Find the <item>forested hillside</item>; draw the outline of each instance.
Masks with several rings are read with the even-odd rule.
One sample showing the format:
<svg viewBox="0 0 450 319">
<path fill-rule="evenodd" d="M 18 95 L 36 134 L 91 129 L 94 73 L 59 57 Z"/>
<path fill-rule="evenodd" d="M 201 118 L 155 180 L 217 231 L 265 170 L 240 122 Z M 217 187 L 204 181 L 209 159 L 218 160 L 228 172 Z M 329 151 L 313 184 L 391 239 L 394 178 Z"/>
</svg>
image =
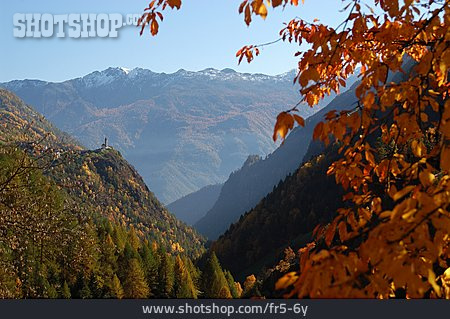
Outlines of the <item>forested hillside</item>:
<svg viewBox="0 0 450 319">
<path fill-rule="evenodd" d="M 48 146 L 66 148 L 81 149 L 79 142 L 67 134 L 63 132 L 43 117 L 40 113 L 36 112 L 33 108 L 26 104 L 14 94 L 6 90 L 0 88 L 0 104 L 1 130 L 0 143 L 7 143 L 13 141 L 21 142 L 32 141 L 45 140 L 44 143 Z"/>
<path fill-rule="evenodd" d="M 331 162 L 336 159 L 336 154 L 328 150 L 325 155 L 321 155 L 305 163 L 301 167 L 279 184 L 251 210 L 240 217 L 238 221 L 232 224 L 228 230 L 213 243 L 211 249 L 215 252 L 226 268 L 230 270 L 241 279 L 253 273 L 257 274 L 261 277 L 265 276 L 264 270 L 270 268 L 283 258 L 283 250 L 288 247 L 300 247 L 311 239 L 311 232 L 319 224 L 327 223 L 333 216 L 337 208 L 341 207 L 343 190 L 337 185 L 332 177 L 325 175 Z"/>
<path fill-rule="evenodd" d="M 0 297 L 19 298 L 123 298 L 170 297 L 187 298 L 208 297 L 211 291 L 205 292 L 203 282 L 215 280 L 205 276 L 193 262 L 204 253 L 203 240 L 194 230 L 178 220 L 165 209 L 148 189 L 139 175 L 120 155 L 117 151 L 108 147 L 92 151 L 81 148 L 74 140 L 57 130 L 45 119 L 11 93 L 0 90 L 0 131 L 2 138 L 0 146 L 0 256 Z M 234 280 L 230 277 L 229 281 L 215 285 L 218 290 L 228 289 Z M 223 271 L 217 263 L 215 271 Z M 231 292 L 223 297 L 232 297 Z"/>
</svg>

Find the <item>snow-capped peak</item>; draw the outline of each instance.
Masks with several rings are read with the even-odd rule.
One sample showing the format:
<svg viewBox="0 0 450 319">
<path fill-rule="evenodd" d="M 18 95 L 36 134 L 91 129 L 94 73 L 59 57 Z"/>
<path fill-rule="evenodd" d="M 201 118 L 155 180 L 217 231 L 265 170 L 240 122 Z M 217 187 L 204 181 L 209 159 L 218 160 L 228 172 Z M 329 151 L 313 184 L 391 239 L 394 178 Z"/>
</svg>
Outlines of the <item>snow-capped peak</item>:
<svg viewBox="0 0 450 319">
<path fill-rule="evenodd" d="M 81 78 L 81 81 L 88 87 L 96 87 L 111 83 L 116 80 L 128 75 L 131 71 L 130 69 L 123 67 L 111 67 L 101 71 L 95 71 Z"/>
<path fill-rule="evenodd" d="M 109 84 L 118 80 L 124 80 L 147 79 L 148 77 L 163 76 L 163 80 L 174 80 L 178 78 L 190 78 L 205 77 L 213 80 L 226 81 L 235 80 L 254 81 L 258 82 L 270 80 L 280 81 L 284 81 L 293 77 L 294 70 L 281 74 L 273 76 L 255 73 L 240 73 L 228 68 L 221 70 L 210 68 L 198 71 L 189 71 L 181 69 L 176 72 L 167 74 L 165 73 L 155 73 L 147 69 L 137 68 L 132 69 L 124 67 L 110 67 L 104 70 L 93 72 L 79 79 L 86 87 L 97 87 Z"/>
<path fill-rule="evenodd" d="M 128 75 L 130 73 L 131 69 L 123 67 L 119 67 L 119 69 L 121 69 L 124 73 Z"/>
</svg>

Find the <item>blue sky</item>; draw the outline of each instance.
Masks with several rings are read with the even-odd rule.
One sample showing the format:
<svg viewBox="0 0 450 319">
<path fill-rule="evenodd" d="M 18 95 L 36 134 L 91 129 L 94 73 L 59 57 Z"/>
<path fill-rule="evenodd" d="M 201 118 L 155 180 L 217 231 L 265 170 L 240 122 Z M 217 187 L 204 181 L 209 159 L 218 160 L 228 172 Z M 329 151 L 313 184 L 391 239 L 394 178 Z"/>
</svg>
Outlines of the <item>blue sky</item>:
<svg viewBox="0 0 450 319">
<path fill-rule="evenodd" d="M 264 21 L 259 17 L 255 17 L 250 27 L 246 26 L 237 10 L 241 0 L 183 0 L 183 5 L 180 11 L 167 11 L 158 36 L 152 37 L 147 33 L 140 38 L 137 27 L 125 27 L 119 30 L 119 38 L 96 38 L 86 39 L 62 38 L 43 38 L 37 39 L 13 37 L 13 14 L 18 13 L 46 13 L 57 14 L 80 13 L 118 13 L 127 14 L 142 13 L 143 8 L 148 5 L 149 0 L 94 0 L 63 1 L 51 0 L 15 0 L 0 2 L 0 82 L 28 78 L 52 81 L 61 81 L 113 66 L 148 68 L 156 72 L 174 72 L 181 68 L 195 71 L 211 67 L 219 69 L 232 68 L 240 72 L 277 74 L 285 72 L 296 67 L 296 60 L 292 55 L 298 48 L 294 45 L 279 42 L 263 49 L 260 56 L 249 65 L 245 61 L 238 67 L 235 52 L 244 45 L 263 43 L 276 39 L 283 23 L 296 16 L 311 20 L 318 17 L 322 22 L 337 26 L 342 19 L 342 14 L 338 12 L 342 5 L 341 0 L 306 0 L 304 5 L 294 8 L 270 10 L 268 18 Z"/>
</svg>

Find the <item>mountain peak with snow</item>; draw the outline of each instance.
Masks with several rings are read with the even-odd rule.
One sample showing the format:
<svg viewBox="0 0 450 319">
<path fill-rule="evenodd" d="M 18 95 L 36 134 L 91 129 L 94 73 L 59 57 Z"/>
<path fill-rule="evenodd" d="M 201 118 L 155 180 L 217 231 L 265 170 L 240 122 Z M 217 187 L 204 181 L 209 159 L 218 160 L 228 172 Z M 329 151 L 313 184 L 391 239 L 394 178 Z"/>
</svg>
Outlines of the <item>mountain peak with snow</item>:
<svg viewBox="0 0 450 319">
<path fill-rule="evenodd" d="M 119 69 L 121 69 L 125 74 L 129 74 L 131 70 L 131 69 L 123 67 L 119 67 Z"/>
<path fill-rule="evenodd" d="M 103 70 L 97 70 L 81 77 L 66 80 L 62 82 L 74 82 L 83 87 L 90 88 L 96 88 L 109 85 L 113 83 L 129 83 L 133 85 L 137 81 L 145 82 L 149 81 L 153 82 L 156 87 L 159 84 L 180 80 L 190 80 L 194 79 L 198 80 L 231 81 L 260 82 L 271 81 L 281 82 L 288 81 L 292 81 L 295 75 L 295 69 L 278 75 L 268 75 L 260 73 L 242 73 L 230 68 L 225 68 L 221 70 L 213 68 L 207 68 L 197 71 L 192 71 L 181 69 L 172 73 L 157 73 L 147 69 L 137 67 L 133 68 L 121 67 L 109 67 Z M 11 87 L 17 87 L 25 85 L 44 85 L 50 82 L 38 80 L 14 80 L 9 82 Z"/>
</svg>

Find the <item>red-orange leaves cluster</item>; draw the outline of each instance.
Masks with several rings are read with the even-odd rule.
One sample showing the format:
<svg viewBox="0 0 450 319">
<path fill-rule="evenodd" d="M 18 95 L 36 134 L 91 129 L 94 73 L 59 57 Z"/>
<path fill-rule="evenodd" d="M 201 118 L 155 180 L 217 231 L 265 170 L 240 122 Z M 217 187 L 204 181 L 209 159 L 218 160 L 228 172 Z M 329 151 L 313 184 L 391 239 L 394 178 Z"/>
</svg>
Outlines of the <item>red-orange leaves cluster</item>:
<svg viewBox="0 0 450 319">
<path fill-rule="evenodd" d="M 177 8 L 175 9 L 180 9 L 182 4 L 181 0 L 152 0 L 149 4 L 144 10 L 143 15 L 139 18 L 138 22 L 138 26 L 141 26 L 140 35 L 142 35 L 146 26 L 149 26 L 150 32 L 153 37 L 159 32 L 159 25 L 158 20 L 163 21 L 162 11 L 166 9 L 166 7 L 170 7 L 172 9 Z"/>
<path fill-rule="evenodd" d="M 332 28 L 314 21 L 310 23 L 299 18 L 292 19 L 280 33 L 280 40 L 308 45 L 307 49 L 296 54 L 299 58 L 297 81 L 304 101 L 313 106 L 325 96 L 345 85 L 346 80 L 359 65 L 361 82 L 356 90 L 357 106 L 349 105 L 348 110 L 338 113 L 331 111 L 315 128 L 313 135 L 327 144 L 333 141 L 340 146 L 341 158 L 332 164 L 328 171 L 348 192 L 343 199 L 346 203 L 331 223 L 315 230 L 316 242 L 300 250 L 301 266 L 299 272 L 289 273 L 278 282 L 277 288 L 292 289 L 288 296 L 311 297 L 372 297 L 385 298 L 403 295 L 410 297 L 449 297 L 450 261 L 450 102 L 448 98 L 450 87 L 448 80 L 450 63 L 450 1 L 426 1 L 373 0 L 373 7 L 362 7 L 360 1 L 349 0 L 344 9 L 348 14 L 341 28 Z M 278 116 L 274 132 L 274 140 L 279 134 L 283 139 L 295 124 L 291 114 L 284 112 Z M 389 76 L 398 73 L 395 83 Z M 289 1 L 276 1 L 277 5 L 285 4 Z M 246 12 L 245 20 L 248 24 L 251 20 Z M 260 16 L 257 10 L 249 11 Z"/>
<path fill-rule="evenodd" d="M 239 13 L 244 15 L 244 20 L 247 25 L 250 25 L 252 18 L 252 14 L 260 16 L 264 19 L 268 16 L 268 7 L 272 6 L 274 8 L 283 5 L 283 7 L 290 4 L 297 6 L 298 4 L 298 0 L 244 0 L 239 7 Z"/>
<path fill-rule="evenodd" d="M 450 261 L 450 104 L 449 100 L 450 86 L 448 81 L 450 62 L 450 1 L 420 3 L 416 1 L 374 0 L 375 9 L 367 13 L 356 0 L 348 2 L 349 14 L 340 31 L 320 25 L 310 24 L 300 19 L 292 20 L 282 32 L 283 40 L 309 43 L 309 49 L 299 54 L 299 72 L 296 79 L 306 102 L 312 105 L 332 90 L 337 91 L 357 66 L 361 66 L 361 81 L 356 90 L 359 105 L 339 114 L 331 110 L 324 120 L 315 127 L 314 136 L 327 144 L 332 141 L 340 146 L 341 158 L 332 164 L 328 171 L 348 192 L 343 199 L 347 206 L 337 212 L 337 217 L 328 225 L 316 231 L 316 248 L 308 250 L 308 258 L 303 257 L 304 249 L 300 250 L 303 261 L 299 272 L 287 275 L 278 284 L 279 288 L 292 288 L 289 296 L 310 297 L 442 297 L 449 298 Z M 395 82 L 390 78 L 395 72 L 398 76 Z M 322 241 L 329 248 L 323 249 Z"/>
<path fill-rule="evenodd" d="M 249 45 L 250 46 L 245 46 L 239 50 L 236 54 L 236 57 L 238 57 L 238 64 L 240 64 L 243 58 L 246 57 L 248 63 L 250 63 L 254 58 L 253 51 L 255 55 L 258 56 L 260 52 L 257 46 Z"/>
</svg>

